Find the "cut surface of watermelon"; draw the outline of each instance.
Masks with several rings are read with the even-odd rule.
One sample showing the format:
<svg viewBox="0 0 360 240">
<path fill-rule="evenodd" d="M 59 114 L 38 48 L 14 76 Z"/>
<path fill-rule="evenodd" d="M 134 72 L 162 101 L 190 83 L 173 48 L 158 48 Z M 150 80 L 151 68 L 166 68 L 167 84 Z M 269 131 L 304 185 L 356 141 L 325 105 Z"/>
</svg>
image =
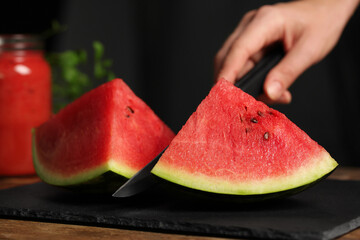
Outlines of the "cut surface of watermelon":
<svg viewBox="0 0 360 240">
<path fill-rule="evenodd" d="M 129 178 L 142 168 L 169 144 L 174 134 L 144 102 L 133 93 L 123 80 L 115 79 L 98 87 L 84 95 L 67 106 L 45 123 L 33 131 L 33 146 L 34 164 L 37 174 L 47 183 L 64 186 L 80 184 L 100 176 L 105 173 L 110 172 Z"/>
<path fill-rule="evenodd" d="M 326 175 L 336 168 L 337 164 L 327 151 L 317 143 L 281 113 L 256 100 L 252 97 L 225 80 L 220 80 L 211 90 L 209 94 L 202 102 L 173 140 L 152 171 L 155 175 L 171 182 L 190 188 L 215 193 L 239 195 L 252 195 L 272 193 L 294 189 L 314 182 Z"/>
</svg>

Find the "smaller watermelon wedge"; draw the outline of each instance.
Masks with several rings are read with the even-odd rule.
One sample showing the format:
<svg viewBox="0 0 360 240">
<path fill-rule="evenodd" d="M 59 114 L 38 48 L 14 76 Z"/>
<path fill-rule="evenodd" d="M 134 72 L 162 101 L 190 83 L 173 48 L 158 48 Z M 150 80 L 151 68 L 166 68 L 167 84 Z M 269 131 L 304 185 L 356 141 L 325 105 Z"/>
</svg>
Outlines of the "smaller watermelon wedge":
<svg viewBox="0 0 360 240">
<path fill-rule="evenodd" d="M 337 164 L 327 151 L 317 143 L 281 113 L 270 108 L 222 78 L 211 90 L 209 94 L 201 103 L 172 141 L 153 169 L 152 173 L 167 181 L 186 188 L 204 192 L 233 196 L 258 196 L 266 198 L 275 198 L 296 193 L 305 189 L 323 178 L 335 169 Z"/>
<path fill-rule="evenodd" d="M 52 185 L 72 187 L 83 187 L 88 188 L 92 191 L 101 190 L 95 188 L 103 188 L 112 191 L 141 169 L 169 144 L 175 135 L 146 104 L 132 92 L 122 79 L 114 79 L 85 94 L 67 106 L 45 123 L 33 130 L 33 159 L 35 168 L 38 175 L 42 180 Z"/>
</svg>

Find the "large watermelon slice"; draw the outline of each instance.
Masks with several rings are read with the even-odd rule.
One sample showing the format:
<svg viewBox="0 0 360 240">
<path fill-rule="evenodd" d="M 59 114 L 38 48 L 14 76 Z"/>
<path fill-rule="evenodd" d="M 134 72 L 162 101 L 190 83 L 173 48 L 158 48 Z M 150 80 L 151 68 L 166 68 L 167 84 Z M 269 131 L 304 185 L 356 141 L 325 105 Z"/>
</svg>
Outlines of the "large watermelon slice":
<svg viewBox="0 0 360 240">
<path fill-rule="evenodd" d="M 91 184 L 103 181 L 104 176 L 120 175 L 124 177 L 124 181 L 132 176 L 143 167 L 168 145 L 174 136 L 173 132 L 168 128 L 142 100 L 137 97 L 121 79 L 115 79 L 87 93 L 66 107 L 48 121 L 34 130 L 33 145 L 34 164 L 37 174 L 46 182 L 54 185 L 65 186 L 71 186 L 87 183 Z"/>
<path fill-rule="evenodd" d="M 156 175 L 171 182 L 190 188 L 215 193 L 230 195 L 259 195 L 283 192 L 292 189 L 301 189 L 329 174 L 338 165 L 329 153 L 281 113 L 271 108 L 237 88 L 225 80 L 220 80 L 212 89 L 209 94 L 202 102 L 173 140 L 152 171 Z"/>
</svg>

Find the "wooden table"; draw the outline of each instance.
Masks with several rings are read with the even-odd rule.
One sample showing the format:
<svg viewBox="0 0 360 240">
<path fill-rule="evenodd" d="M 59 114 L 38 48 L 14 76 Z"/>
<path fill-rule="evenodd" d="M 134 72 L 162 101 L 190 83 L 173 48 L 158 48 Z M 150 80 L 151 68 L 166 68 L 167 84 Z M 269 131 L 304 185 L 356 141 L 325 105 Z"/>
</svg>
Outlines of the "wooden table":
<svg viewBox="0 0 360 240">
<path fill-rule="evenodd" d="M 131 230 L 76 225 L 39 222 L 23 220 L 0 219 L 0 239 L 8 239 L 6 240 L 19 239 L 35 240 L 48 239 L 54 240 L 63 239 L 69 239 L 74 240 L 83 239 L 94 240 L 99 239 L 106 240 L 106 239 L 143 240 L 224 240 L 230 238 L 222 238 L 206 237 L 159 233 Z M 33 176 L 28 177 L 4 177 L 0 178 L 0 189 L 4 189 L 21 185 L 34 183 L 40 181 L 37 177 Z M 340 167 L 328 178 L 342 180 L 360 180 L 360 168 Z M 359 228 L 343 236 L 338 239 L 345 240 L 351 240 L 360 239 L 360 228 Z"/>
</svg>

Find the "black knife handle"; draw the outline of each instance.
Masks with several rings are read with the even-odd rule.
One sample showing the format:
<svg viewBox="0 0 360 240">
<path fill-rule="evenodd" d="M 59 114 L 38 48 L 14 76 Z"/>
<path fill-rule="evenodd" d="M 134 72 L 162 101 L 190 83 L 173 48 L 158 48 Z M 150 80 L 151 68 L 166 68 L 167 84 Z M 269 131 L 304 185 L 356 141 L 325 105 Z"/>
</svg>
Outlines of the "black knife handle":
<svg viewBox="0 0 360 240">
<path fill-rule="evenodd" d="M 235 83 L 235 86 L 241 88 L 241 89 L 254 97 L 256 97 L 263 92 L 263 85 L 266 77 L 269 72 L 274 66 L 278 64 L 283 57 L 284 57 L 285 53 L 281 44 L 278 44 L 269 50 L 261 60 L 244 76 L 240 80 Z"/>
</svg>

